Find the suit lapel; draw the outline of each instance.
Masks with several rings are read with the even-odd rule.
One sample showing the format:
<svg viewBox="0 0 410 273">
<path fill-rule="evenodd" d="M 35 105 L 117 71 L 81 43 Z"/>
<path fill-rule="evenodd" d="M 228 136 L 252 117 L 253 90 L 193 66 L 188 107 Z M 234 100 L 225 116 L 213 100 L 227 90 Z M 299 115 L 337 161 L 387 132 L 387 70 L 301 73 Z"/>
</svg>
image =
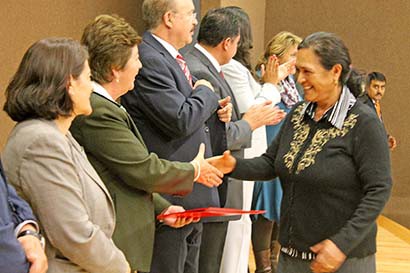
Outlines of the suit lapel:
<svg viewBox="0 0 410 273">
<path fill-rule="evenodd" d="M 70 132 L 69 132 L 67 137 L 72 145 L 72 146 L 77 152 L 77 154 L 81 155 L 81 158 L 77 159 L 78 161 L 84 163 L 78 168 L 82 168 L 87 175 L 101 188 L 109 199 L 112 205 L 113 205 L 113 201 L 105 185 L 100 178 L 97 173 L 89 162 L 85 153 L 83 149 L 78 143 L 79 142 L 75 141 Z M 73 156 L 78 157 L 78 156 L 73 155 Z"/>
</svg>

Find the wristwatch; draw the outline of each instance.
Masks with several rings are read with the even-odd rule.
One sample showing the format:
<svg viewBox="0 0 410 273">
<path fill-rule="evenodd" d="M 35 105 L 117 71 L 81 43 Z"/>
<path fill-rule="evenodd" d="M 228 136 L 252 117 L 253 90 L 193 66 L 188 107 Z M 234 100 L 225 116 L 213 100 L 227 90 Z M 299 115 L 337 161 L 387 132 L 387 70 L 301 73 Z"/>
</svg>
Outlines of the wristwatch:
<svg viewBox="0 0 410 273">
<path fill-rule="evenodd" d="M 45 240 L 43 236 L 39 233 L 35 231 L 28 229 L 21 232 L 17 235 L 17 238 L 24 237 L 22 236 L 30 235 L 35 237 L 39 240 L 42 247 L 44 250 L 45 244 Z"/>
</svg>

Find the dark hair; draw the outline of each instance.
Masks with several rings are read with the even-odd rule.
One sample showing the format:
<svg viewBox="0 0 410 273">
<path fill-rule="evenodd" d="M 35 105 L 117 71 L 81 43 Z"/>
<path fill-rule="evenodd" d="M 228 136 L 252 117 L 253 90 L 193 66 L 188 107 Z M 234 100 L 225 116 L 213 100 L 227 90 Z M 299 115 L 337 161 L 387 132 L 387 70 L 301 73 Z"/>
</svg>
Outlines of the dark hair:
<svg viewBox="0 0 410 273">
<path fill-rule="evenodd" d="M 208 11 L 201 21 L 198 36 L 198 42 L 213 47 L 217 46 L 222 41 L 227 38 L 233 38 L 239 36 L 239 23 L 237 17 L 233 12 L 233 11 L 227 8 L 218 8 L 216 9 L 212 9 Z"/>
<path fill-rule="evenodd" d="M 371 81 L 375 80 L 379 81 L 386 82 L 386 78 L 385 75 L 380 72 L 377 72 L 376 71 L 368 73 L 366 83 L 367 86 L 370 86 Z"/>
<path fill-rule="evenodd" d="M 347 85 L 354 96 L 359 96 L 361 92 L 361 85 L 362 75 L 355 69 L 351 65 L 351 60 L 348 49 L 340 38 L 333 33 L 321 32 L 317 32 L 308 36 L 299 44 L 298 49 L 311 48 L 319 58 L 322 65 L 326 70 L 330 70 L 334 65 L 339 64 L 343 67 L 339 81 L 342 85 Z"/>
<path fill-rule="evenodd" d="M 100 84 L 107 83 L 112 81 L 112 68 L 123 69 L 126 65 L 131 55 L 133 47 L 140 43 L 141 39 L 133 28 L 122 18 L 116 15 L 101 15 L 96 17 L 93 21 L 86 26 L 81 39 L 81 43 L 87 47 L 90 55 L 89 62 L 91 70 L 92 79 Z"/>
<path fill-rule="evenodd" d="M 250 21 L 248 14 L 241 8 L 236 6 L 230 6 L 225 8 L 233 12 L 237 18 L 239 24 L 240 40 L 235 56 L 232 58 L 239 62 L 243 65 L 250 71 L 252 71 L 251 58 L 250 51 L 253 47 L 253 40 Z"/>
<path fill-rule="evenodd" d="M 17 71 L 6 89 L 6 101 L 3 108 L 12 119 L 17 122 L 35 118 L 41 118 L 49 120 L 55 119 L 59 116 L 71 116 L 73 109 L 73 103 L 67 91 L 67 86 L 70 76 L 76 79 L 80 75 L 84 68 L 84 64 L 88 57 L 87 50 L 76 41 L 66 38 L 46 38 L 36 42 L 28 49 L 24 55 Z"/>
</svg>

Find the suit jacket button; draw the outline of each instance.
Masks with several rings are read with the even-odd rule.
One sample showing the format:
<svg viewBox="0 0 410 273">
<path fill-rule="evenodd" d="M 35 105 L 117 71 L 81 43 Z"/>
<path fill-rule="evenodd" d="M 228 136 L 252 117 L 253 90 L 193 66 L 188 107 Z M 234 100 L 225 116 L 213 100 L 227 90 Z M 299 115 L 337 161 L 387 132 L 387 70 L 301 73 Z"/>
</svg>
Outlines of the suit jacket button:
<svg viewBox="0 0 410 273">
<path fill-rule="evenodd" d="M 209 127 L 205 127 L 205 132 L 208 133 L 209 133 Z"/>
</svg>

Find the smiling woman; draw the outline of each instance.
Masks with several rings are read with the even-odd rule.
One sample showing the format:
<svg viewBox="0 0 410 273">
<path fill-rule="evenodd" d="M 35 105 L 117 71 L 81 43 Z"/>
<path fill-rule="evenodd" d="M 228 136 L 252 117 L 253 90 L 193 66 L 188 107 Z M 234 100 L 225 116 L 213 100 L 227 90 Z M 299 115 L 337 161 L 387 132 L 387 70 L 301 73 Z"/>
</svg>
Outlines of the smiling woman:
<svg viewBox="0 0 410 273">
<path fill-rule="evenodd" d="M 114 204 L 105 186 L 89 162 L 82 149 L 68 130 L 74 118 L 79 115 L 87 115 L 91 113 L 90 96 L 92 90 L 87 50 L 76 41 L 64 38 L 47 38 L 34 43 L 27 51 L 18 69 L 6 91 L 6 101 L 4 109 L 13 120 L 18 122 L 10 135 L 2 155 L 5 173 L 20 195 L 30 204 L 42 227 L 46 240 L 46 251 L 49 262 L 49 272 L 117 272 L 122 273 L 129 272 L 129 267 L 124 255 L 114 244 L 111 238 L 115 224 Z"/>
<path fill-rule="evenodd" d="M 277 272 L 300 272 L 375 273 L 376 232 L 376 221 L 390 195 L 391 187 L 390 161 L 384 128 L 372 110 L 356 99 L 355 95 L 360 92 L 360 82 L 356 72 L 350 66 L 351 62 L 348 50 L 341 39 L 334 34 L 321 32 L 312 34 L 305 38 L 299 46 L 296 65 L 299 72 L 298 80 L 305 90 L 305 101 L 297 104 L 288 115 L 278 135 L 264 155 L 251 159 L 238 159 L 226 153 L 221 157 L 216 157 L 208 160 L 225 173 L 231 172 L 232 177 L 248 180 L 267 180 L 277 176 L 281 181 L 283 192 L 279 238 L 281 249 Z"/>
</svg>

